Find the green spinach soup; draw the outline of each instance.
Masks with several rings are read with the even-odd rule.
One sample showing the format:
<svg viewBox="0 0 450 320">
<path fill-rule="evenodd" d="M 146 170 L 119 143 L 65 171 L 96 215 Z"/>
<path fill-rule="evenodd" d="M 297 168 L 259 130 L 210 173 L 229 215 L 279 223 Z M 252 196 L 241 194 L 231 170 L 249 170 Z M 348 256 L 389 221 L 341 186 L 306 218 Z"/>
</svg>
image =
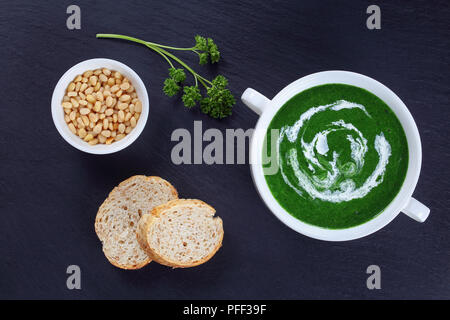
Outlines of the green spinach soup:
<svg viewBox="0 0 450 320">
<path fill-rule="evenodd" d="M 269 174 L 265 172 L 266 181 L 273 195 L 282 207 L 297 219 L 309 224 L 330 229 L 341 229 L 360 225 L 372 219 L 384 210 L 398 193 L 403 183 L 408 165 L 408 147 L 406 137 L 400 122 L 388 105 L 375 95 L 359 87 L 341 84 L 328 84 L 311 88 L 296 95 L 283 105 L 271 121 L 265 138 L 266 144 L 263 162 L 276 161 L 278 168 L 275 173 Z"/>
</svg>

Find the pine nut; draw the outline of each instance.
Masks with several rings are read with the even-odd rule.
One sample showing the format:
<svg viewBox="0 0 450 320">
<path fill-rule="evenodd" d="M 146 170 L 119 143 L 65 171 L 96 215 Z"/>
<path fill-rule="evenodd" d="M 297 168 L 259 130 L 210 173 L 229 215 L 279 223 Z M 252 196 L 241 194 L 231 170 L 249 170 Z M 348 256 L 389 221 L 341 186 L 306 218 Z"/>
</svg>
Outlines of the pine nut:
<svg viewBox="0 0 450 320">
<path fill-rule="evenodd" d="M 84 128 L 80 128 L 78 131 L 78 136 L 83 139 L 84 138 L 86 137 L 87 133 L 85 129 Z"/>
<path fill-rule="evenodd" d="M 102 130 L 103 127 L 101 123 L 97 124 L 93 129 L 93 131 L 95 134 L 99 134 Z"/>
<path fill-rule="evenodd" d="M 81 108 L 80 110 L 80 114 L 82 115 L 86 115 L 90 113 L 90 109 L 88 108 Z"/>
<path fill-rule="evenodd" d="M 72 105 L 74 108 L 78 108 L 79 106 L 79 102 L 75 99 L 71 98 L 71 100 L 70 100 Z"/>
<path fill-rule="evenodd" d="M 142 104 L 140 100 L 137 100 L 135 104 L 135 112 L 140 113 L 142 112 Z"/>
<path fill-rule="evenodd" d="M 72 111 L 69 116 L 70 120 L 72 121 L 76 119 L 76 115 L 77 115 L 76 111 Z"/>
<path fill-rule="evenodd" d="M 106 117 L 107 116 L 111 116 L 113 113 L 114 112 L 113 109 L 109 108 L 111 109 L 107 109 L 105 112 Z"/>
<path fill-rule="evenodd" d="M 81 118 L 83 122 L 83 123 L 85 126 L 89 126 L 89 120 L 87 116 L 82 116 Z"/>
<path fill-rule="evenodd" d="M 107 138 L 104 136 L 100 134 L 99 136 L 98 134 L 98 139 L 100 143 L 104 144 L 105 143 Z"/>
<path fill-rule="evenodd" d="M 83 83 L 79 89 L 82 93 L 83 92 L 88 88 L 88 85 L 85 83 Z"/>
<path fill-rule="evenodd" d="M 128 95 L 121 95 L 119 99 L 121 102 L 125 102 L 129 101 L 131 97 Z"/>
<path fill-rule="evenodd" d="M 111 131 L 109 130 L 104 130 L 100 133 L 104 136 L 107 137 L 107 138 L 111 136 Z"/>
<path fill-rule="evenodd" d="M 95 103 L 96 99 L 91 95 L 89 93 L 86 97 L 86 99 L 88 102 Z"/>
<path fill-rule="evenodd" d="M 73 134 L 76 134 L 77 131 L 76 130 L 75 125 L 74 127 L 73 123 L 71 123 L 68 125 L 70 130 Z"/>
<path fill-rule="evenodd" d="M 83 121 L 81 117 L 79 117 L 76 119 L 78 127 L 84 128 L 85 126 Z"/>
<path fill-rule="evenodd" d="M 106 99 L 106 102 L 105 102 L 108 107 L 112 106 L 113 102 L 113 98 L 109 95 Z"/>
<path fill-rule="evenodd" d="M 94 75 L 90 77 L 89 80 L 90 84 L 93 86 L 95 86 L 96 85 L 98 80 L 97 76 Z"/>
<path fill-rule="evenodd" d="M 93 109 L 95 112 L 99 112 L 100 111 L 102 106 L 100 101 L 97 101 L 94 106 Z"/>
<path fill-rule="evenodd" d="M 118 113 L 118 120 L 119 122 L 123 122 L 125 118 L 125 114 L 124 111 L 120 110 Z"/>
<path fill-rule="evenodd" d="M 120 87 L 117 85 L 113 85 L 110 90 L 112 93 L 115 93 L 120 90 Z"/>
<path fill-rule="evenodd" d="M 130 88 L 130 84 L 128 82 L 124 82 L 120 85 L 120 89 L 124 90 L 128 90 Z"/>
<path fill-rule="evenodd" d="M 63 102 L 62 104 L 63 108 L 67 109 L 71 109 L 72 107 L 72 106 L 71 102 Z"/>
<path fill-rule="evenodd" d="M 127 104 L 129 103 L 119 103 L 118 108 L 119 110 L 123 110 L 127 109 L 129 105 Z"/>
<path fill-rule="evenodd" d="M 124 138 L 125 136 L 125 134 L 118 134 L 120 135 L 116 135 L 115 140 L 118 141 Z"/>
<path fill-rule="evenodd" d="M 108 78 L 105 74 L 100 74 L 99 76 L 99 80 L 102 82 L 107 82 Z"/>
<path fill-rule="evenodd" d="M 130 121 L 131 125 L 132 128 L 133 126 L 133 129 L 136 125 L 136 121 L 135 117 L 131 117 Z"/>
</svg>

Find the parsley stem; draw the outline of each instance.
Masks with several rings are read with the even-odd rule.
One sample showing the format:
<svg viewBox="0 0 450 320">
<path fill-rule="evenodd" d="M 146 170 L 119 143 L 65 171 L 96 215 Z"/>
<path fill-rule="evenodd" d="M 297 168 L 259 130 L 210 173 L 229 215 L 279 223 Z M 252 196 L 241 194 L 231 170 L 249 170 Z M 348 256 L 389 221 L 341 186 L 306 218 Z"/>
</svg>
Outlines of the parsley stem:
<svg viewBox="0 0 450 320">
<path fill-rule="evenodd" d="M 174 60 L 187 69 L 193 76 L 195 80 L 197 86 L 198 84 L 197 79 L 204 87 L 208 89 L 208 87 L 205 82 L 212 85 L 212 83 L 197 73 L 190 67 L 176 56 L 165 50 L 163 48 L 178 50 L 192 50 L 195 48 L 178 48 L 166 46 L 161 45 L 136 38 L 123 35 L 115 34 L 97 34 L 96 37 L 99 38 L 110 38 L 126 40 L 142 44 L 156 52 L 166 59 L 166 61 L 171 65 L 169 66 L 174 67 L 172 63 L 168 57 L 172 58 Z"/>
<path fill-rule="evenodd" d="M 196 48 L 195 47 L 187 48 L 174 47 L 162 45 L 160 44 L 150 42 L 146 42 L 149 44 L 153 46 L 156 46 L 162 48 L 176 50 L 188 51 L 192 51 Z"/>
<path fill-rule="evenodd" d="M 198 74 L 199 78 L 200 78 L 206 82 L 210 85 L 212 86 L 213 85 L 212 82 L 203 77 L 199 75 Z"/>
<path fill-rule="evenodd" d="M 146 45 L 147 43 L 146 41 L 131 37 L 123 35 L 115 34 L 96 34 L 96 37 L 99 38 L 111 38 L 127 40 L 135 42 Z"/>
<path fill-rule="evenodd" d="M 157 49 L 177 62 L 188 70 L 194 77 L 197 83 L 197 77 L 198 79 L 207 90 L 208 88 L 204 81 L 211 84 L 212 86 L 212 83 L 201 76 L 197 73 L 190 67 L 187 64 L 171 53 L 161 48 L 157 48 Z"/>
<path fill-rule="evenodd" d="M 153 50 L 159 54 L 168 62 L 172 69 L 173 67 L 174 69 L 174 66 L 168 57 L 159 50 L 158 49 L 148 45 L 146 45 L 149 49 Z"/>
</svg>

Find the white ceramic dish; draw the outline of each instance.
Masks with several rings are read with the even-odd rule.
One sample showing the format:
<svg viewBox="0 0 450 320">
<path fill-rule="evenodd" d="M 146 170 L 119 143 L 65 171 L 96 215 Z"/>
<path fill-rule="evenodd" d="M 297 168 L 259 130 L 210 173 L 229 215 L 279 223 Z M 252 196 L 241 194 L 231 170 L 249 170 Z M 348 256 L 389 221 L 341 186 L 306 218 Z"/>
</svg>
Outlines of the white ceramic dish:
<svg viewBox="0 0 450 320">
<path fill-rule="evenodd" d="M 430 210 L 411 196 L 416 186 L 420 173 L 422 154 L 420 137 L 414 120 L 407 108 L 397 95 L 388 88 L 376 80 L 360 74 L 344 71 L 325 71 L 306 76 L 290 84 L 281 91 L 271 100 L 250 88 L 245 91 L 241 98 L 244 103 L 260 116 L 253 135 L 250 146 L 250 159 L 252 176 L 257 189 L 262 199 L 269 208 L 281 221 L 294 230 L 307 236 L 318 239 L 330 241 L 342 241 L 360 238 L 368 235 L 382 228 L 395 218 L 399 213 L 403 212 L 417 221 L 422 222 L 428 217 Z M 397 195 L 384 211 L 371 220 L 361 225 L 345 229 L 326 229 L 305 223 L 295 218 L 282 208 L 272 194 L 265 180 L 262 163 L 262 157 L 264 138 L 268 127 L 272 119 L 280 108 L 291 98 L 300 92 L 312 87 L 331 83 L 339 83 L 351 85 L 366 89 L 382 99 L 394 112 L 398 118 L 405 132 L 407 138 L 409 151 L 409 160 L 407 173 L 401 189 Z"/>
<path fill-rule="evenodd" d="M 54 90 L 51 103 L 51 110 L 54 123 L 59 133 L 69 144 L 78 149 L 85 152 L 95 154 L 107 154 L 116 152 L 125 148 L 135 141 L 144 129 L 148 118 L 149 110 L 149 104 L 147 91 L 144 84 L 139 76 L 130 68 L 124 64 L 114 60 L 101 58 L 97 58 L 84 61 L 77 64 L 68 70 L 59 80 Z M 93 70 L 98 68 L 108 68 L 119 72 L 129 79 L 134 87 L 138 96 L 142 103 L 142 112 L 135 128 L 124 138 L 109 145 L 99 144 L 92 146 L 71 132 L 64 119 L 64 112 L 61 103 L 68 85 L 78 75 L 83 73 L 88 70 Z"/>
</svg>

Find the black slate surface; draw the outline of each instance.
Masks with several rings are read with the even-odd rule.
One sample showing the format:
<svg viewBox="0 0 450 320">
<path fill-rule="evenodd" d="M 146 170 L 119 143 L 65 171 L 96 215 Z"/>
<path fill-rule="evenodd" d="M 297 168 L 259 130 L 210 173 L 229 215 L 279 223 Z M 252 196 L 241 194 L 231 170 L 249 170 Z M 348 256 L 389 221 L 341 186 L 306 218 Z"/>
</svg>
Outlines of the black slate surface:
<svg viewBox="0 0 450 320">
<path fill-rule="evenodd" d="M 73 1 L 4 1 L 0 2 L 1 103 L 0 138 L 0 298 L 60 298 L 239 299 L 361 298 L 365 299 L 450 298 L 449 144 L 449 25 L 450 9 L 448 1 L 378 1 L 382 15 L 382 30 L 366 29 L 366 8 L 372 1 L 116 1 L 76 1 L 82 12 L 82 30 L 66 29 L 66 9 Z M 252 182 L 248 165 L 173 165 L 170 160 L 172 131 L 179 127 L 193 131 L 193 120 L 201 120 L 204 128 L 252 128 L 258 117 L 239 101 L 232 116 L 224 121 L 212 120 L 198 112 L 186 111 L 178 100 L 165 97 L 160 89 L 168 68 L 161 58 L 143 47 L 119 41 L 94 39 L 97 32 L 126 34 L 161 43 L 189 46 L 196 33 L 214 37 L 224 59 L 215 67 L 197 67 L 195 57 L 182 55 L 204 74 L 212 76 L 219 72 L 228 76 L 232 90 L 237 97 L 249 86 L 271 97 L 289 83 L 305 75 L 323 70 L 340 69 L 358 72 L 379 80 L 399 95 L 415 117 L 423 142 L 423 163 L 421 177 L 414 195 L 431 208 L 431 215 L 423 225 L 401 214 L 384 229 L 363 239 L 342 243 L 331 243 L 310 239 L 287 228 L 272 215 L 259 198 Z M 159 175 L 173 182 L 182 196 L 203 199 L 215 207 L 224 221 L 225 238 L 223 247 L 211 261 L 197 268 L 172 270 L 154 263 L 139 271 L 123 271 L 111 266 L 104 257 L 93 227 L 96 210 L 113 186 L 133 174 Z M 77 62 L 94 57 L 112 58 L 126 63 L 139 74 L 147 86 L 151 107 L 149 121 L 140 138 L 126 150 L 107 156 L 90 155 L 74 149 L 60 137 L 53 124 L 50 112 L 50 100 L 54 86 L 62 74 Z M 82 290 L 66 289 L 66 267 L 72 264 L 80 265 L 82 272 Z M 380 265 L 382 273 L 382 290 L 366 289 L 366 267 L 372 264 Z"/>
</svg>

